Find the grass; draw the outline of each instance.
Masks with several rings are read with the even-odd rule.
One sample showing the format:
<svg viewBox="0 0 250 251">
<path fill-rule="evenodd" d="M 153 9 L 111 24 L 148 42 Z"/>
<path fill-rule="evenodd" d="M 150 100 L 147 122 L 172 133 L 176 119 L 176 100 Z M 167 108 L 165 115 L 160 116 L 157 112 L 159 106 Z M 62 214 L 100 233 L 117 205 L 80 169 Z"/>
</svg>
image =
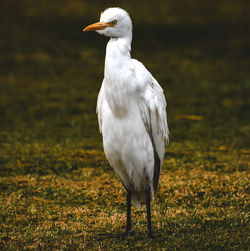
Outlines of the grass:
<svg viewBox="0 0 250 251">
<path fill-rule="evenodd" d="M 250 155 L 249 96 L 250 86 L 248 53 L 250 48 L 249 7 L 242 1 L 210 2 L 206 3 L 196 0 L 191 3 L 186 2 L 160 1 L 157 6 L 143 2 L 139 11 L 132 3 L 119 1 L 115 4 L 127 9 L 134 20 L 134 41 L 132 47 L 132 56 L 142 61 L 161 84 L 165 91 L 168 103 L 168 120 L 171 133 L 170 144 L 167 148 L 158 193 L 152 205 L 152 218 L 155 237 L 152 241 L 146 240 L 146 210 L 132 209 L 132 219 L 135 236 L 126 238 L 122 237 L 126 221 L 125 191 L 104 156 L 95 113 L 96 98 L 102 81 L 106 38 L 89 33 L 81 33 L 81 28 L 97 20 L 100 11 L 114 4 L 105 5 L 96 1 L 89 3 L 82 1 L 27 1 L 23 3 L 13 0 L 1 4 L 0 77 L 0 246 L 3 250 L 62 249 L 77 250 L 84 249 L 129 249 L 136 248 L 178 250 L 249 250 L 249 167 Z"/>
</svg>

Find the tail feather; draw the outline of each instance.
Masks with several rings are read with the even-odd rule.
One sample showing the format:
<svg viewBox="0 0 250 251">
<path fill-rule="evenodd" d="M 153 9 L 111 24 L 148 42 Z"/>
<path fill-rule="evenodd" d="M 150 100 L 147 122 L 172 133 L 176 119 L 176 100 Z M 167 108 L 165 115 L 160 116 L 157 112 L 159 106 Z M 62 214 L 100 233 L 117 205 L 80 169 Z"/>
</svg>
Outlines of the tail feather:
<svg viewBox="0 0 250 251">
<path fill-rule="evenodd" d="M 134 192 L 133 190 L 131 197 L 132 202 L 137 209 L 140 209 L 142 204 L 141 196 L 139 195 L 142 195 L 137 192 Z"/>
<path fill-rule="evenodd" d="M 142 205 L 142 203 L 145 203 L 146 201 L 146 195 L 145 191 L 140 192 L 134 191 L 132 191 L 131 198 L 132 202 L 137 209 L 140 209 Z M 151 188 L 151 200 L 155 199 L 154 198 L 154 192 Z"/>
</svg>

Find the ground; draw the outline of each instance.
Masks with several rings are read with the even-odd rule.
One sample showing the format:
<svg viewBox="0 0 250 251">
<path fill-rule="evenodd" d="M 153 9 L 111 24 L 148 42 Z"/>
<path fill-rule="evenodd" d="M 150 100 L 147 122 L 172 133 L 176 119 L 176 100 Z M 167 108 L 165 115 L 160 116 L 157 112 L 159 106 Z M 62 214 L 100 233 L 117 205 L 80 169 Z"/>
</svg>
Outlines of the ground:
<svg viewBox="0 0 250 251">
<path fill-rule="evenodd" d="M 128 10 L 133 20 L 134 28 L 134 38 L 132 46 L 132 56 L 143 62 L 164 89 L 168 104 L 167 108 L 170 133 L 170 143 L 167 147 L 158 192 L 152 207 L 153 240 L 146 240 L 146 211 L 144 206 L 141 210 L 132 209 L 132 223 L 136 235 L 126 238 L 122 237 L 126 222 L 125 192 L 119 180 L 105 158 L 95 112 L 96 99 L 102 81 L 106 38 L 93 33 L 82 33 L 81 29 L 91 23 L 98 21 L 100 11 L 113 4 L 106 5 L 96 0 L 89 2 L 80 0 L 66 1 L 27 1 L 21 5 L 20 1 L 12 0 L 1 3 L 0 78 L 0 201 L 0 246 L 6 250 L 28 249 L 57 250 L 146 248 L 150 249 L 163 248 L 170 250 L 249 250 L 249 171 L 250 151 L 249 98 L 250 84 L 249 69 L 250 33 L 249 6 L 243 1 L 212 1 L 205 3 L 197 0 L 190 2 L 158 1 L 157 5 L 138 0 L 139 9 L 127 1 L 117 1 L 116 4 Z"/>
</svg>

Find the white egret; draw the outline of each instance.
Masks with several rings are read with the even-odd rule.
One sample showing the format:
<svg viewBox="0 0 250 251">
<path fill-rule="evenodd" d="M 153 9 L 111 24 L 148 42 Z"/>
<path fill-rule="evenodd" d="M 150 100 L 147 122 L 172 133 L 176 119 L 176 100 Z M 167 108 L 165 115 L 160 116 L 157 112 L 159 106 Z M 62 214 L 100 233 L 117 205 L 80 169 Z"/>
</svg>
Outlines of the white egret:
<svg viewBox="0 0 250 251">
<path fill-rule="evenodd" d="M 166 110 L 166 101 L 161 87 L 144 65 L 138 61 L 131 58 L 132 24 L 130 17 L 126 11 L 120 8 L 108 8 L 101 14 L 99 22 L 87 26 L 83 31 L 96 31 L 100 34 L 110 37 L 106 50 L 104 77 L 97 101 L 97 108 L 99 127 L 103 137 L 103 145 L 106 156 L 110 164 L 119 176 L 127 192 L 127 224 L 125 234 L 132 235 L 131 224 L 131 200 L 136 207 L 140 208 L 142 203 L 146 202 L 147 214 L 148 236 L 152 237 L 150 203 L 156 192 L 165 150 L 165 145 L 168 141 L 168 130 Z"/>
</svg>

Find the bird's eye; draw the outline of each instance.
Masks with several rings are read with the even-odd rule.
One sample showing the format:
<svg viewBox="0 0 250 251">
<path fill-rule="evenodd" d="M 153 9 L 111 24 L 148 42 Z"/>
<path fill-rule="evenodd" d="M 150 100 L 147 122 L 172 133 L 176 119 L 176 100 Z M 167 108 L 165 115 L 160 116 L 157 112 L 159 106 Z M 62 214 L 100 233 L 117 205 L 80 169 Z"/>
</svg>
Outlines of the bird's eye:
<svg viewBox="0 0 250 251">
<path fill-rule="evenodd" d="M 109 23 L 113 26 L 117 24 L 117 20 L 114 20 Z"/>
</svg>

